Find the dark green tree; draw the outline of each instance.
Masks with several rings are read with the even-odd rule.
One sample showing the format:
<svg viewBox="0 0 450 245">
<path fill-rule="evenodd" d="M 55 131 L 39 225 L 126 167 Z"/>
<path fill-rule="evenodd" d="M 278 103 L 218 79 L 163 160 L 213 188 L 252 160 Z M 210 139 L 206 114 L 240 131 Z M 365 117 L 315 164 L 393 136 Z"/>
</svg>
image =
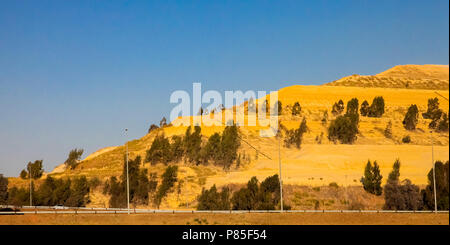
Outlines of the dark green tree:
<svg viewBox="0 0 450 245">
<path fill-rule="evenodd" d="M 346 114 L 358 114 L 358 111 L 359 103 L 357 98 L 354 98 L 349 101 L 348 101 L 347 105 L 347 109 Z"/>
<path fill-rule="evenodd" d="M 421 196 L 420 197 L 419 187 L 411 183 L 411 181 L 407 179 L 401 182 L 399 181 L 400 173 L 400 161 L 397 159 L 394 163 L 392 172 L 389 174 L 387 182 L 384 188 L 385 196 L 385 202 L 384 209 L 393 210 L 418 210 L 422 208 L 423 204 Z"/>
<path fill-rule="evenodd" d="M 163 199 L 169 192 L 172 188 L 177 180 L 177 178 L 178 166 L 168 166 L 162 176 L 162 181 L 157 191 L 154 201 L 154 202 L 158 209 Z"/>
<path fill-rule="evenodd" d="M 292 146 L 290 145 L 295 145 L 299 150 L 301 145 L 304 133 L 306 133 L 308 129 L 307 124 L 307 122 L 305 116 L 302 120 L 302 121 L 297 129 L 286 130 L 285 145 L 288 147 Z"/>
<path fill-rule="evenodd" d="M 384 114 L 385 110 L 385 104 L 384 99 L 382 96 L 378 96 L 374 98 L 372 103 L 369 109 L 368 114 L 369 117 L 380 117 Z"/>
<path fill-rule="evenodd" d="M 299 102 L 295 102 L 292 108 L 292 115 L 295 116 L 300 115 L 301 111 L 301 107 Z"/>
<path fill-rule="evenodd" d="M 21 171 L 20 174 L 20 178 L 23 179 L 27 179 L 28 178 L 28 174 L 26 170 L 25 169 Z"/>
<path fill-rule="evenodd" d="M 369 112 L 369 107 L 370 109 L 369 102 L 368 104 L 367 100 L 363 100 L 365 101 L 361 104 L 360 112 L 361 116 L 368 116 Z"/>
<path fill-rule="evenodd" d="M 78 149 L 76 148 L 70 151 L 67 159 L 65 162 L 66 166 L 70 169 L 75 169 L 77 165 L 78 165 L 84 150 L 82 149 Z"/>
<path fill-rule="evenodd" d="M 33 162 L 29 162 L 27 166 L 26 171 L 28 171 L 28 178 L 30 175 L 31 172 L 31 178 L 36 179 L 38 179 L 42 177 L 44 171 L 43 168 L 43 160 L 37 160 L 32 163 Z"/>
<path fill-rule="evenodd" d="M 148 134 L 149 133 L 159 128 L 157 125 L 153 124 L 152 123 L 148 130 Z"/>
<path fill-rule="evenodd" d="M 415 129 L 418 122 L 418 115 L 419 111 L 417 106 L 414 104 L 409 107 L 404 119 L 403 122 L 402 122 L 406 130 L 413 130 Z"/>
<path fill-rule="evenodd" d="M 156 136 L 149 150 L 147 150 L 146 155 L 146 162 L 150 162 L 153 165 L 157 163 L 163 163 L 167 165 L 168 163 L 172 161 L 174 155 L 173 154 L 171 150 L 171 146 L 169 141 L 163 134 Z"/>
<path fill-rule="evenodd" d="M 440 161 L 436 161 L 435 164 L 436 186 L 436 192 L 437 206 L 438 210 L 449 210 L 449 160 L 445 164 Z M 428 173 L 427 177 L 428 179 L 428 184 L 422 192 L 421 192 L 424 204 L 424 208 L 430 210 L 434 210 L 435 207 L 434 202 L 434 188 L 433 171 L 433 167 Z"/>
<path fill-rule="evenodd" d="M 341 100 L 339 100 L 336 104 L 335 102 L 332 108 L 332 114 L 335 116 L 340 115 L 344 110 L 344 102 Z"/>
<path fill-rule="evenodd" d="M 328 128 L 328 139 L 334 142 L 339 141 L 344 144 L 352 144 L 356 140 L 356 136 L 358 132 L 358 123 L 359 119 L 358 115 L 352 114 L 347 114 L 336 117 L 336 119 L 331 122 Z"/>
<path fill-rule="evenodd" d="M 3 174 L 0 174 L 0 205 L 4 205 L 7 204 L 8 198 L 8 179 L 3 176 Z"/>
<path fill-rule="evenodd" d="M 230 197 L 231 193 L 229 188 L 225 187 L 222 188 L 221 192 L 218 192 L 216 186 L 214 185 L 208 190 L 202 189 L 202 192 L 198 198 L 198 204 L 197 209 L 200 210 L 229 210 L 230 208 Z"/>
<path fill-rule="evenodd" d="M 370 161 L 370 160 L 369 160 L 365 168 L 364 175 L 361 179 L 361 183 L 363 184 L 364 190 L 372 194 L 379 195 L 383 194 L 382 193 L 382 188 L 381 186 L 382 176 L 380 172 L 379 166 L 376 161 L 374 162 L 373 167 Z"/>
</svg>

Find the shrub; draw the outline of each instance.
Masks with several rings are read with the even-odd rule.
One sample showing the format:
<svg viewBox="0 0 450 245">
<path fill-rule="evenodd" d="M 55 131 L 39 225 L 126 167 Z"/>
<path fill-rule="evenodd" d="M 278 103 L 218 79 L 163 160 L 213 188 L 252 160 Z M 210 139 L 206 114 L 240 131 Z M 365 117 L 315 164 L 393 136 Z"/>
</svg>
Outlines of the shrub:
<svg viewBox="0 0 450 245">
<path fill-rule="evenodd" d="M 295 116 L 300 115 L 301 111 L 301 107 L 299 103 L 300 102 L 295 102 L 292 108 L 292 115 Z"/>
<path fill-rule="evenodd" d="M 389 121 L 384 131 L 384 133 L 385 137 L 390 139 L 390 137 L 391 139 L 393 135 L 392 132 L 392 121 Z"/>
<path fill-rule="evenodd" d="M 332 110 L 332 114 L 336 116 L 337 115 L 341 114 L 343 112 L 344 108 L 344 102 L 341 100 L 338 101 L 338 102 L 333 105 Z"/>
<path fill-rule="evenodd" d="M 436 161 L 435 164 L 436 186 L 436 192 L 437 206 L 438 210 L 449 210 L 449 160 L 445 164 L 440 161 Z M 421 193 L 425 209 L 434 210 L 435 206 L 434 201 L 434 188 L 433 171 L 433 167 L 428 173 L 427 177 L 428 179 L 428 184 L 425 188 Z"/>
<path fill-rule="evenodd" d="M 380 96 L 378 96 L 374 98 L 372 103 L 369 109 L 368 114 L 369 117 L 380 117 L 384 114 L 385 110 L 384 106 L 385 108 L 384 98 Z"/>
<path fill-rule="evenodd" d="M 146 155 L 146 162 L 150 162 L 153 165 L 159 162 L 161 162 L 167 165 L 168 163 L 172 161 L 173 154 L 172 154 L 171 150 L 171 146 L 169 141 L 163 134 L 156 136 L 149 150 L 147 150 Z"/>
<path fill-rule="evenodd" d="M 141 157 L 137 156 L 134 160 L 128 160 L 128 170 L 129 190 L 130 202 L 135 205 L 142 204 L 148 204 L 149 196 L 148 196 L 150 184 L 147 176 L 148 174 L 147 169 L 140 169 L 141 161 Z M 109 181 L 105 184 L 104 192 L 111 195 L 109 202 L 110 207 L 118 208 L 122 208 L 127 207 L 127 168 L 125 158 L 124 158 L 123 170 L 119 181 L 115 176 L 111 177 Z"/>
<path fill-rule="evenodd" d="M 357 98 L 354 98 L 349 101 L 348 101 L 347 105 L 347 109 L 346 114 L 358 114 L 358 111 L 359 103 Z"/>
<path fill-rule="evenodd" d="M 437 131 L 440 132 L 448 132 L 449 130 L 449 119 L 447 114 L 445 113 L 443 113 L 442 119 L 443 120 L 439 121 L 437 128 Z"/>
<path fill-rule="evenodd" d="M 326 109 L 323 114 L 323 116 L 321 120 L 322 125 L 326 125 L 328 121 L 328 112 Z"/>
<path fill-rule="evenodd" d="M 360 112 L 361 116 L 368 116 L 369 110 L 369 104 L 365 99 L 364 101 L 361 105 Z"/>
<path fill-rule="evenodd" d="M 329 187 L 335 188 L 339 188 L 338 184 L 335 182 L 331 182 L 330 184 L 329 182 Z"/>
<path fill-rule="evenodd" d="M 374 162 L 373 167 L 370 161 L 370 160 L 369 160 L 365 168 L 364 175 L 360 180 L 363 185 L 364 190 L 372 194 L 378 195 L 378 196 L 382 194 L 382 189 L 381 185 L 382 177 L 379 167 L 376 161 Z"/>
<path fill-rule="evenodd" d="M 384 209 L 393 210 L 416 210 L 421 209 L 423 204 L 419 191 L 419 187 L 411 183 L 411 181 L 407 179 L 401 182 L 399 181 L 400 171 L 400 161 L 397 159 L 394 164 L 393 171 L 389 174 L 387 182 L 384 189 L 385 195 L 385 202 Z"/>
<path fill-rule="evenodd" d="M 433 98 L 428 99 L 428 103 L 427 110 L 425 113 L 422 113 L 423 118 L 426 119 L 431 119 L 440 118 L 442 113 L 442 110 L 439 109 L 439 101 L 437 97 Z"/>
<path fill-rule="evenodd" d="M 274 175 L 267 178 L 260 184 L 258 184 L 258 180 L 256 177 L 252 177 L 250 181 L 247 183 L 247 187 L 242 188 L 234 193 L 231 199 L 232 207 L 235 210 L 273 210 L 279 206 L 280 194 L 280 185 L 278 175 Z"/>
<path fill-rule="evenodd" d="M 194 131 L 191 135 L 191 127 L 189 126 L 185 133 L 184 142 L 185 151 L 187 160 L 191 163 L 193 163 L 197 165 L 201 163 L 201 155 L 200 155 L 202 139 L 201 138 L 201 127 L 199 126 L 194 126 Z"/>
<path fill-rule="evenodd" d="M 275 111 L 274 115 L 282 115 L 282 105 L 281 101 L 277 101 L 274 105 L 274 113 Z"/>
<path fill-rule="evenodd" d="M 306 118 L 303 118 L 302 122 L 300 123 L 299 128 L 296 129 L 286 130 L 286 137 L 284 141 L 286 146 L 289 147 L 295 144 L 296 147 L 300 149 L 300 148 L 302 141 L 303 135 L 308 129 L 306 122 Z"/>
<path fill-rule="evenodd" d="M 230 208 L 230 197 L 231 193 L 229 188 L 226 187 L 222 188 L 222 192 L 218 192 L 216 186 L 214 185 L 208 190 L 202 189 L 202 192 L 198 198 L 198 203 L 197 210 L 229 210 Z"/>
<path fill-rule="evenodd" d="M 356 135 L 358 132 L 358 122 L 357 115 L 348 115 L 338 116 L 335 120 L 330 123 L 328 130 L 328 139 L 334 142 L 339 141 L 344 144 L 349 144 L 353 143 L 356 139 Z"/>
<path fill-rule="evenodd" d="M 70 151 L 67 159 L 65 162 L 66 166 L 70 169 L 75 169 L 77 165 L 78 165 L 84 150 L 82 149 L 76 149 L 76 148 Z"/>
<path fill-rule="evenodd" d="M 29 205 L 30 201 L 29 200 L 30 194 L 29 189 L 13 187 L 9 189 L 8 194 L 8 204 L 12 205 L 19 206 Z M 35 189 L 33 188 L 32 188 L 33 190 Z"/>
<path fill-rule="evenodd" d="M 402 122 L 406 130 L 413 130 L 415 129 L 418 122 L 418 107 L 414 104 L 409 107 L 404 119 L 403 122 Z"/>
<path fill-rule="evenodd" d="M 167 126 L 167 121 L 165 117 L 163 117 L 160 122 L 160 128 L 162 128 L 166 126 Z"/>
<path fill-rule="evenodd" d="M 0 174 L 0 205 L 3 205 L 7 204 L 8 196 L 8 179 L 3 176 L 3 174 Z"/>
<path fill-rule="evenodd" d="M 403 143 L 410 143 L 411 141 L 411 137 L 408 135 L 407 135 L 403 137 L 402 140 Z"/>
<path fill-rule="evenodd" d="M 22 170 L 20 173 L 20 177 L 21 179 L 25 179 L 28 178 L 28 174 L 26 170 Z"/>
<path fill-rule="evenodd" d="M 163 199 L 169 192 L 174 185 L 177 180 L 177 178 L 178 166 L 168 166 L 162 176 L 162 181 L 157 191 L 154 201 L 157 207 L 158 209 Z"/>
<path fill-rule="evenodd" d="M 152 123 L 148 130 L 148 134 L 149 133 L 159 128 L 157 125 L 153 124 Z"/>
<path fill-rule="evenodd" d="M 31 172 L 31 178 L 36 179 L 40 179 L 38 178 L 42 177 L 44 171 L 43 168 L 43 160 L 37 160 L 32 163 L 33 162 L 29 162 L 26 169 L 21 171 L 20 175 L 23 176 L 29 177 Z"/>
</svg>

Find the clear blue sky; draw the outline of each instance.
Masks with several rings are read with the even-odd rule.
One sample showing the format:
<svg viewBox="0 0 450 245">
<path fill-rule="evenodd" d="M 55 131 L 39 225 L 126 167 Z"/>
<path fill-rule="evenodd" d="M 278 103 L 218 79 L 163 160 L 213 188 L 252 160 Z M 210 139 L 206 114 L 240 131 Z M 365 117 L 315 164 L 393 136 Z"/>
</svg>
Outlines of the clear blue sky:
<svg viewBox="0 0 450 245">
<path fill-rule="evenodd" d="M 17 176 L 29 160 L 43 159 L 46 172 L 63 162 L 71 148 L 85 148 L 86 155 L 100 148 L 124 143 L 123 129 L 128 126 L 130 138 L 139 138 L 145 134 L 150 124 L 159 122 L 162 116 L 168 116 L 172 106 L 169 102 L 170 92 L 179 89 L 191 90 L 192 82 L 203 82 L 203 89 L 232 90 L 273 90 L 296 84 L 320 84 L 353 74 L 374 74 L 398 64 L 449 64 L 449 0 L 415 1 L 298 1 L 81 1 L 2 1 L 0 7 L 0 172 L 8 176 Z"/>
</svg>

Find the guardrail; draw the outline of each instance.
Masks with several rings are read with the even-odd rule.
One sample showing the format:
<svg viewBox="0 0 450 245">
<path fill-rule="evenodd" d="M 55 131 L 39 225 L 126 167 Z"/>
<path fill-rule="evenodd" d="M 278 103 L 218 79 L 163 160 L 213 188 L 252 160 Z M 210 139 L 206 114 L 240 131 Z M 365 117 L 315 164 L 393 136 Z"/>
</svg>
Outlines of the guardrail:
<svg viewBox="0 0 450 245">
<path fill-rule="evenodd" d="M 433 210 L 283 210 L 285 211 L 277 210 L 175 210 L 153 209 L 136 209 L 116 208 L 100 208 L 78 207 L 65 207 L 43 206 L 21 206 L 21 207 L 10 205 L 0 205 L 1 208 L 10 208 L 15 210 L 11 211 L 0 212 L 0 214 L 125 214 L 129 213 L 138 214 L 161 213 L 204 213 L 231 214 L 254 213 L 435 213 Z M 32 211 L 25 211 L 17 210 L 18 208 L 25 209 L 35 209 Z M 436 213 L 448 213 L 450 212 L 447 210 L 441 210 Z"/>
</svg>

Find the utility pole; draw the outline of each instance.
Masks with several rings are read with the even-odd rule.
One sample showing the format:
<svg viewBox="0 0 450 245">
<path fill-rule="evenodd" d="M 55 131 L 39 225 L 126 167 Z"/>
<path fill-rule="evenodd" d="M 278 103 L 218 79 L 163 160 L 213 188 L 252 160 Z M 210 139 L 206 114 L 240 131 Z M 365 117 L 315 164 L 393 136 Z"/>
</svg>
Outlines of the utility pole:
<svg viewBox="0 0 450 245">
<path fill-rule="evenodd" d="M 434 195 L 435 213 L 437 213 L 437 204 L 436 187 L 436 178 L 435 169 L 434 152 L 434 143 L 432 135 L 432 130 L 430 130 L 430 135 L 432 147 L 432 156 L 433 174 L 433 179 Z"/>
<path fill-rule="evenodd" d="M 126 167 L 127 183 L 127 209 L 129 215 L 130 213 L 130 205 L 129 188 L 129 176 L 128 159 L 128 141 L 126 141 Z M 127 133 L 128 129 L 126 127 L 125 132 L 125 133 L 127 137 Z"/>
<path fill-rule="evenodd" d="M 278 138 L 278 142 L 279 160 L 279 167 L 280 189 L 280 196 L 281 212 L 283 212 L 283 196 L 282 179 L 281 162 L 281 135 L 279 135 Z"/>
<path fill-rule="evenodd" d="M 29 174 L 30 186 L 30 208 L 32 205 L 32 185 L 31 170 L 31 165 L 29 162 L 28 167 Z"/>
</svg>

